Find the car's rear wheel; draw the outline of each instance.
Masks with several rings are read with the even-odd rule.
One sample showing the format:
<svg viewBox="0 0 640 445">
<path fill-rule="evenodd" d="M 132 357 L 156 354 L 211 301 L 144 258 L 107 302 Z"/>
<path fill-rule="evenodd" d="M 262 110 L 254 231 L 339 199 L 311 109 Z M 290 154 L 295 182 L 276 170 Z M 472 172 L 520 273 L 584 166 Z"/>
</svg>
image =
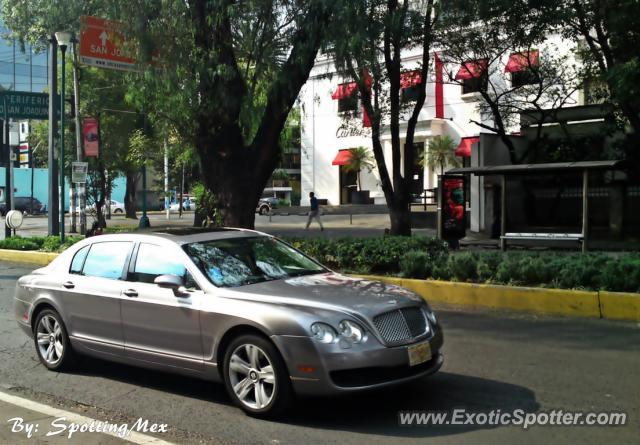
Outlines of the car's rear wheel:
<svg viewBox="0 0 640 445">
<path fill-rule="evenodd" d="M 117 214 L 123 213 L 123 210 L 119 208 L 118 208 L 114 210 L 114 213 Z"/>
<path fill-rule="evenodd" d="M 35 324 L 34 335 L 34 340 L 38 356 L 43 365 L 49 369 L 55 371 L 61 371 L 70 369 L 76 364 L 76 356 L 71 346 L 66 329 L 59 314 L 55 311 L 51 309 L 45 309 L 38 314 Z"/>
<path fill-rule="evenodd" d="M 293 401 L 293 392 L 286 367 L 282 358 L 273 344 L 265 338 L 255 335 L 243 335 L 233 340 L 226 350 L 224 362 L 224 377 L 226 388 L 235 404 L 242 408 L 247 414 L 263 417 L 272 417 L 282 413 Z"/>
<path fill-rule="evenodd" d="M 269 212 L 271 207 L 264 205 L 260 207 L 259 211 L 260 215 L 267 215 Z"/>
</svg>

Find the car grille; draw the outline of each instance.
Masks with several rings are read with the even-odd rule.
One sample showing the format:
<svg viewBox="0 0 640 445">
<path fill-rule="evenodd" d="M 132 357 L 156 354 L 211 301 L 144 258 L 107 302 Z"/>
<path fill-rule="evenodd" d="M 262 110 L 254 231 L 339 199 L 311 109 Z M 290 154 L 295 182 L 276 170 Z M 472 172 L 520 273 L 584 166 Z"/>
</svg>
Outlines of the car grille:
<svg viewBox="0 0 640 445">
<path fill-rule="evenodd" d="M 429 328 L 426 318 L 422 309 L 417 307 L 409 307 L 388 312 L 375 316 L 373 320 L 378 331 L 385 342 L 389 344 L 394 344 L 404 342 L 419 337 L 427 332 Z"/>
</svg>

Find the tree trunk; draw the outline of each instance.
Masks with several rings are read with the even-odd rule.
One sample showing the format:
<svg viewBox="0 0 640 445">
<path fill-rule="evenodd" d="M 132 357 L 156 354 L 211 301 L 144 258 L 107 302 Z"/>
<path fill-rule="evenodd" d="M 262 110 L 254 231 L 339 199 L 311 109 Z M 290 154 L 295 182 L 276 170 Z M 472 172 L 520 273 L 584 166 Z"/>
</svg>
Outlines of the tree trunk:
<svg viewBox="0 0 640 445">
<path fill-rule="evenodd" d="M 389 213 L 391 225 L 390 233 L 394 235 L 411 236 L 411 212 L 408 204 L 404 205 L 389 205 Z"/>
<path fill-rule="evenodd" d="M 126 218 L 137 219 L 137 213 L 136 191 L 138 180 L 138 172 L 127 172 L 126 177 L 126 187 L 124 201 L 126 214 Z"/>
</svg>

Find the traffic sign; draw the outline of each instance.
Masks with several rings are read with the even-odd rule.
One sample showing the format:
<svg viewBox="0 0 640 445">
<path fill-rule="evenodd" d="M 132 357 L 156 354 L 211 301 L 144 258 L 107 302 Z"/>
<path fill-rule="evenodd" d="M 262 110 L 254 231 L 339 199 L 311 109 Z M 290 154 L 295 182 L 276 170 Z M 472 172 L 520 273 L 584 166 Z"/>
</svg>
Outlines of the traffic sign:
<svg viewBox="0 0 640 445">
<path fill-rule="evenodd" d="M 90 16 L 82 16 L 80 19 L 80 62 L 86 65 L 112 69 L 129 71 L 136 70 L 136 61 L 133 55 L 133 46 L 130 41 L 127 41 L 124 36 L 122 23 Z"/>
<path fill-rule="evenodd" d="M 16 91 L 4 91 L 0 93 L 0 118 L 7 117 L 17 119 L 48 119 L 49 103 L 49 95 L 45 93 L 17 92 Z"/>
<path fill-rule="evenodd" d="M 72 183 L 86 183 L 88 168 L 88 162 L 72 162 Z"/>
</svg>

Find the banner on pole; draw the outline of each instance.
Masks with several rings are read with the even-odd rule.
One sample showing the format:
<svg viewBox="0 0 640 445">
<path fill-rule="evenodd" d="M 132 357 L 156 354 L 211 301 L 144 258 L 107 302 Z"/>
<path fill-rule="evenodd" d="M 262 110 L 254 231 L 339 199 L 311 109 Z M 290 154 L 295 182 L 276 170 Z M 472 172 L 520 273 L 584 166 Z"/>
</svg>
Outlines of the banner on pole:
<svg viewBox="0 0 640 445">
<path fill-rule="evenodd" d="M 99 154 L 99 123 L 97 119 L 92 117 L 88 117 L 83 120 L 83 128 L 84 150 L 85 156 L 90 157 L 97 157 Z"/>
</svg>

